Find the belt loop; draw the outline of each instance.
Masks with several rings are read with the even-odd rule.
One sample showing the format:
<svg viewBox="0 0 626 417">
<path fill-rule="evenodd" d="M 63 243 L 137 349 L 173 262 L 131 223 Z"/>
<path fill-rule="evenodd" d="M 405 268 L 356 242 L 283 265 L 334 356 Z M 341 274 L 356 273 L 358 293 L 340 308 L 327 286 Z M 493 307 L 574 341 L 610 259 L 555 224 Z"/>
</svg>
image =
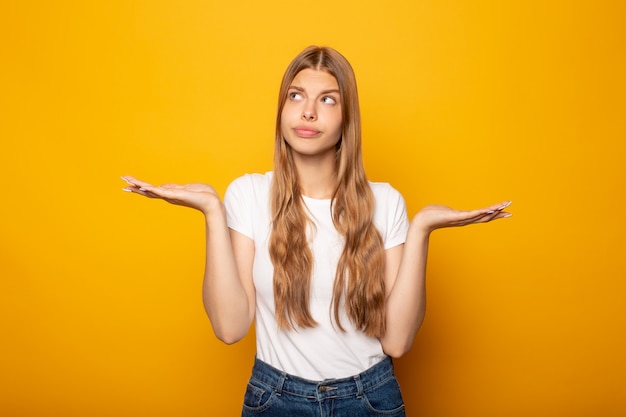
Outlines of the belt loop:
<svg viewBox="0 0 626 417">
<path fill-rule="evenodd" d="M 278 377 L 277 385 L 275 389 L 276 390 L 276 394 L 279 396 L 282 394 L 283 388 L 284 383 L 287 377 L 285 373 L 281 373 L 279 379 Z"/>
<path fill-rule="evenodd" d="M 363 387 L 360 375 L 355 375 L 354 378 L 357 388 L 357 398 L 362 398 L 363 396 Z"/>
</svg>

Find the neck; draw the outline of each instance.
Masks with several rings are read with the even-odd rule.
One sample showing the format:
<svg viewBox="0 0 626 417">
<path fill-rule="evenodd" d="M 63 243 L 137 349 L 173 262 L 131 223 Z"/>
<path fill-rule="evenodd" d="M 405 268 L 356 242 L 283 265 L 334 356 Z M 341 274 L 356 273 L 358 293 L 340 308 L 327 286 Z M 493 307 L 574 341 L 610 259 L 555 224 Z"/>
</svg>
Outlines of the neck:
<svg viewBox="0 0 626 417">
<path fill-rule="evenodd" d="M 295 163 L 302 195 L 317 199 L 330 199 L 335 191 L 337 184 L 336 162 L 333 155 L 332 159 L 327 158 L 323 159 L 313 158 L 296 158 Z"/>
</svg>

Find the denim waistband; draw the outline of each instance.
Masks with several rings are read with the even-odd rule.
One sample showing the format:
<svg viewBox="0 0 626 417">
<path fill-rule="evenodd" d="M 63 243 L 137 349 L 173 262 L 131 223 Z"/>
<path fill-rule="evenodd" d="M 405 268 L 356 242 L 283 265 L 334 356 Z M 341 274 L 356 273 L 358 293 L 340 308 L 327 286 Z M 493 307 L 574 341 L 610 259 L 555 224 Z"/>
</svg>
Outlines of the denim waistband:
<svg viewBox="0 0 626 417">
<path fill-rule="evenodd" d="M 353 376 L 337 379 L 328 379 L 320 381 L 313 381 L 288 374 L 256 358 L 252 373 L 252 378 L 273 387 L 279 396 L 283 391 L 295 395 L 320 400 L 324 398 L 354 396 L 360 397 L 366 391 L 394 376 L 393 364 L 391 358 L 387 357 L 364 372 Z"/>
</svg>

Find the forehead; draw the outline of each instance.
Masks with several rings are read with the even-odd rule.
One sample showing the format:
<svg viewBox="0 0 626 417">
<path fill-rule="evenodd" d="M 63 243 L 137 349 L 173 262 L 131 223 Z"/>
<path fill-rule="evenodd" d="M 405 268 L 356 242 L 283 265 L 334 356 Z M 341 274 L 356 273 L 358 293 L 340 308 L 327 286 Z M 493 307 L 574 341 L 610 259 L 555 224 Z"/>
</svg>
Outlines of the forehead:
<svg viewBox="0 0 626 417">
<path fill-rule="evenodd" d="M 308 90 L 320 90 L 324 91 L 331 90 L 338 90 L 339 88 L 336 78 L 331 74 L 324 70 L 308 69 L 303 69 L 295 76 L 290 86 L 296 86 Z"/>
</svg>

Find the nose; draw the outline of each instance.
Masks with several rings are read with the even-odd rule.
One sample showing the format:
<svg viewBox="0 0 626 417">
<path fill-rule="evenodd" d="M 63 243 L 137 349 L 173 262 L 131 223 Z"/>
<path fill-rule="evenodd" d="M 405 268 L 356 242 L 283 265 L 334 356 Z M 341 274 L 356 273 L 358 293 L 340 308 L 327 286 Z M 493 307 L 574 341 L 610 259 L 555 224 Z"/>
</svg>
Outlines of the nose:
<svg viewBox="0 0 626 417">
<path fill-rule="evenodd" d="M 303 111 L 302 115 L 302 119 L 306 120 L 307 121 L 315 121 L 317 117 L 315 110 L 311 107 L 308 107 Z"/>
</svg>

